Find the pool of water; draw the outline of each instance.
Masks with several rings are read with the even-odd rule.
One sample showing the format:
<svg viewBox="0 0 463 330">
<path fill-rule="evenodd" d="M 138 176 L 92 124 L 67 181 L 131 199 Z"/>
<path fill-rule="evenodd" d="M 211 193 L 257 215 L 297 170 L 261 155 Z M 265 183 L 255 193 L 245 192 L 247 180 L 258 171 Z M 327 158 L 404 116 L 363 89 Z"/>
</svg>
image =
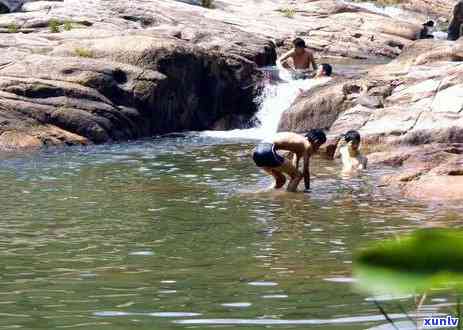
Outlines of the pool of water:
<svg viewBox="0 0 463 330">
<path fill-rule="evenodd" d="M 314 177 L 311 193 L 257 192 L 270 185 L 272 181 L 253 165 L 250 155 L 253 147 L 252 141 L 224 140 L 192 134 L 185 137 L 167 137 L 117 145 L 50 150 L 34 154 L 3 156 L 0 162 L 0 203 L 2 207 L 0 249 L 0 329 L 56 329 L 67 328 L 90 329 L 206 329 L 210 328 L 237 329 L 368 329 L 386 323 L 369 296 L 355 292 L 352 286 L 351 265 L 353 250 L 370 240 L 378 240 L 417 228 L 433 224 L 459 226 L 462 222 L 459 210 L 423 205 L 388 194 L 376 186 L 377 178 L 385 169 L 373 169 L 361 177 L 346 179 L 339 177 L 339 163 L 317 159 L 312 162 Z M 439 293 L 425 305 L 429 311 L 445 313 L 448 296 Z M 406 320 L 394 302 L 388 308 L 394 318 Z M 413 301 L 405 296 L 400 302 L 410 310 Z"/>
</svg>

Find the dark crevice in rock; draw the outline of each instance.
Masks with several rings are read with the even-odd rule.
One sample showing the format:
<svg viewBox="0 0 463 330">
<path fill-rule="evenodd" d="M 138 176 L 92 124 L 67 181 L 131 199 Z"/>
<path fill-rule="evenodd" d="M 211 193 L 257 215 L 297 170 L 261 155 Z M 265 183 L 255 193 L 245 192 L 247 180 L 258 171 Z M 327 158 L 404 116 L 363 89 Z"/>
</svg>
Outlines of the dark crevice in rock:
<svg viewBox="0 0 463 330">
<path fill-rule="evenodd" d="M 136 16 L 126 15 L 122 15 L 121 18 L 122 18 L 129 21 L 139 23 L 143 27 L 147 27 L 155 25 L 157 22 L 154 17 L 150 16 Z"/>
<path fill-rule="evenodd" d="M 10 12 L 10 10 L 7 6 L 0 2 L 0 14 L 5 14 Z"/>
<path fill-rule="evenodd" d="M 241 59 L 226 58 L 219 54 L 215 55 L 200 52 L 193 56 L 189 54 L 174 52 L 156 61 L 156 69 L 168 77 L 156 97 L 155 108 L 163 110 L 151 113 L 152 126 L 150 130 L 154 133 L 165 133 L 169 131 L 200 130 L 215 128 L 221 129 L 242 127 L 245 122 L 249 121 L 257 110 L 257 105 L 254 101 L 259 89 L 256 85 L 255 77 L 259 74 L 254 65 Z M 221 118 L 222 122 L 218 123 Z"/>
</svg>

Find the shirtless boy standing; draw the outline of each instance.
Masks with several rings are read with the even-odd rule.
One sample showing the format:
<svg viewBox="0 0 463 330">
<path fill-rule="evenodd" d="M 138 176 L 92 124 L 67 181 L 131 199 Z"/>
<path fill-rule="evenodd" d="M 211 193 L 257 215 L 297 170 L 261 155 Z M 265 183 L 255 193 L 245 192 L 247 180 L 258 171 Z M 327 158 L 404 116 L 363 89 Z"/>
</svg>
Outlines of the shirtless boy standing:
<svg viewBox="0 0 463 330">
<path fill-rule="evenodd" d="M 318 71 L 317 70 L 317 65 L 315 61 L 313 53 L 307 49 L 304 40 L 300 38 L 296 38 L 293 42 L 294 48 L 285 54 L 278 60 L 284 68 L 288 69 L 296 78 L 305 78 L 310 72 L 311 67 L 314 72 Z M 290 64 L 290 58 L 293 61 Z"/>
<path fill-rule="evenodd" d="M 285 174 L 289 176 L 290 181 L 287 187 L 287 191 L 292 192 L 296 192 L 298 186 L 301 180 L 304 179 L 305 189 L 310 189 L 310 174 L 309 161 L 311 156 L 318 151 L 319 147 L 326 142 L 326 137 L 323 131 L 318 129 L 312 129 L 304 136 L 299 134 L 288 132 L 277 133 L 274 138 L 268 142 L 262 142 L 256 147 L 253 158 L 257 166 L 261 168 L 276 179 L 274 187 L 276 189 L 282 188 L 286 182 Z M 293 155 L 293 160 L 291 161 L 278 154 L 277 150 L 290 151 Z M 301 157 L 303 160 L 303 169 L 302 173 L 298 170 Z"/>
</svg>

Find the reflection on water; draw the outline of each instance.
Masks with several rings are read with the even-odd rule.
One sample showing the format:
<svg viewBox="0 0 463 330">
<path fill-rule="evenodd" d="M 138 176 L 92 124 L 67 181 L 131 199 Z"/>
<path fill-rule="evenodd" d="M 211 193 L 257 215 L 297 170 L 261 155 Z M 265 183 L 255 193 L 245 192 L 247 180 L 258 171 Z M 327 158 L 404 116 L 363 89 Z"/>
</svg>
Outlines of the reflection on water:
<svg viewBox="0 0 463 330">
<path fill-rule="evenodd" d="M 1 266 L 0 279 L 0 328 L 49 329 L 53 328 L 166 329 L 193 327 L 202 329 L 222 325 L 226 328 L 261 329 L 265 327 L 327 329 L 364 329 L 385 324 L 371 299 L 351 290 L 351 251 L 367 240 L 380 239 L 432 223 L 458 225 L 462 222 L 458 210 L 438 209 L 390 196 L 375 185 L 380 169 L 374 169 L 360 177 L 346 180 L 339 176 L 339 164 L 322 160 L 312 162 L 315 176 L 311 193 L 254 192 L 270 185 L 271 180 L 254 167 L 249 155 L 254 145 L 192 135 L 184 139 L 174 137 L 121 145 L 66 149 L 2 159 L 0 168 L 2 213 L 0 247 Z M 440 311 L 447 295 L 436 293 L 426 310 Z M 405 320 L 401 312 L 393 307 L 390 312 L 394 318 Z M 412 300 L 405 297 L 402 301 L 406 307 L 412 306 Z"/>
</svg>

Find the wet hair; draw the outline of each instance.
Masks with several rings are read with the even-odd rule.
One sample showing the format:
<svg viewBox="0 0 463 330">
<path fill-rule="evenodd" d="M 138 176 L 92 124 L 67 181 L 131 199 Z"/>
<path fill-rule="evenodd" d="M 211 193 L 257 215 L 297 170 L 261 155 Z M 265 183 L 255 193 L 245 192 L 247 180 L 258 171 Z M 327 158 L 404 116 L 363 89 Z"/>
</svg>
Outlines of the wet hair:
<svg viewBox="0 0 463 330">
<path fill-rule="evenodd" d="M 431 20 L 423 24 L 423 26 L 430 27 L 434 27 L 434 23 L 435 25 L 434 21 Z"/>
<path fill-rule="evenodd" d="M 326 63 L 325 63 L 321 64 L 321 65 L 326 76 L 331 76 L 333 70 L 331 65 Z"/>
<path fill-rule="evenodd" d="M 293 40 L 293 44 L 295 48 L 306 48 L 306 45 L 304 40 L 300 38 L 297 38 Z"/>
<path fill-rule="evenodd" d="M 342 136 L 345 142 L 349 142 L 351 141 L 356 143 L 360 143 L 361 137 L 358 131 L 352 130 L 350 130 Z"/>
<path fill-rule="evenodd" d="M 311 129 L 305 136 L 309 142 L 317 143 L 320 145 L 324 144 L 325 143 L 327 139 L 325 133 L 320 129 Z"/>
</svg>

